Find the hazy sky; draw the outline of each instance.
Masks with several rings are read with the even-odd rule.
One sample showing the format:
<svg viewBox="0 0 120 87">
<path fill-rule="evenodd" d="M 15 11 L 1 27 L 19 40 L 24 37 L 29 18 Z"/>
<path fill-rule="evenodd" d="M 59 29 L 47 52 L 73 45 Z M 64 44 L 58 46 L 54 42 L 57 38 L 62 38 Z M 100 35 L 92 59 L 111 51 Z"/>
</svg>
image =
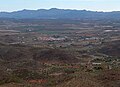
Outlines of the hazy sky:
<svg viewBox="0 0 120 87">
<path fill-rule="evenodd" d="M 39 9 L 43 8 L 47 9 L 52 8 L 60 8 L 64 9 L 62 8 L 69 9 L 77 9 L 84 10 L 82 9 L 97 11 L 120 11 L 120 0 L 0 0 L 0 11 L 13 11 L 25 9 Z"/>
</svg>

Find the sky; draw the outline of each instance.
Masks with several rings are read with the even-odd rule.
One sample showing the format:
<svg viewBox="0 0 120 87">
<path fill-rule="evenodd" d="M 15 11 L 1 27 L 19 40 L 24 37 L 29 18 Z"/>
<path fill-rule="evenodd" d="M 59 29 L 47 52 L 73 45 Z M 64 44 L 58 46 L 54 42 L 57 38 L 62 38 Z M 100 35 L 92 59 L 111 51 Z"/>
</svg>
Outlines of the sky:
<svg viewBox="0 0 120 87">
<path fill-rule="evenodd" d="M 35 10 L 38 9 L 48 9 L 53 8 L 68 9 L 72 9 L 85 10 L 100 11 L 108 12 L 109 11 L 120 11 L 120 0 L 0 0 L 0 11 L 5 11 L 9 12 L 25 9 Z"/>
</svg>

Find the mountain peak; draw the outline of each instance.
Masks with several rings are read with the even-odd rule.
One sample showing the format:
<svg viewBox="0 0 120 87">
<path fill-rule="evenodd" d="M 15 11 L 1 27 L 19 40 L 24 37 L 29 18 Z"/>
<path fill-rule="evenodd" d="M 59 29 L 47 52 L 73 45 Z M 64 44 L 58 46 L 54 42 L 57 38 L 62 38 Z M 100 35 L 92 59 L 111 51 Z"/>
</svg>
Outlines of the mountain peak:
<svg viewBox="0 0 120 87">
<path fill-rule="evenodd" d="M 50 8 L 52 9 L 48 9 L 51 10 L 61 10 L 57 8 Z"/>
</svg>

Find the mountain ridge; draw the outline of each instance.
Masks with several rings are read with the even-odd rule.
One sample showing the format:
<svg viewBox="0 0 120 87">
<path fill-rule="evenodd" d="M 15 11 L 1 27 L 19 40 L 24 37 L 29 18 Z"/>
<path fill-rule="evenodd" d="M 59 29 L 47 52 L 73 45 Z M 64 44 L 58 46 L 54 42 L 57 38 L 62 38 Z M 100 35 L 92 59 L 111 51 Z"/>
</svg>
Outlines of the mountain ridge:
<svg viewBox="0 0 120 87">
<path fill-rule="evenodd" d="M 104 12 L 91 11 L 83 10 L 79 10 L 63 9 L 52 8 L 50 9 L 46 9 L 30 10 L 24 9 L 22 10 L 10 12 L 0 12 L 0 18 L 8 18 L 23 19 L 94 19 L 92 20 L 97 19 L 120 19 L 120 11 Z"/>
</svg>

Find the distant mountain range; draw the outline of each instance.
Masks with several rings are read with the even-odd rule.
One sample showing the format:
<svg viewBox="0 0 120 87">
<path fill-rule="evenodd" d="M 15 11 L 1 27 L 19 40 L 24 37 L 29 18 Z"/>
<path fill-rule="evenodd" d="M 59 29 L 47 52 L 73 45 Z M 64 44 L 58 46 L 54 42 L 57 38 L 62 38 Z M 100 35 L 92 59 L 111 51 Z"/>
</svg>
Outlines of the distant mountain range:
<svg viewBox="0 0 120 87">
<path fill-rule="evenodd" d="M 27 10 L 25 9 L 20 11 L 8 12 L 0 12 L 0 18 L 8 18 L 23 19 L 94 19 L 92 20 L 96 19 L 94 20 L 99 19 L 120 19 L 120 12 L 118 11 L 108 12 L 104 12 L 90 11 L 82 10 L 78 10 L 62 9 L 52 8 L 48 10 L 46 9 L 31 10 Z"/>
</svg>

